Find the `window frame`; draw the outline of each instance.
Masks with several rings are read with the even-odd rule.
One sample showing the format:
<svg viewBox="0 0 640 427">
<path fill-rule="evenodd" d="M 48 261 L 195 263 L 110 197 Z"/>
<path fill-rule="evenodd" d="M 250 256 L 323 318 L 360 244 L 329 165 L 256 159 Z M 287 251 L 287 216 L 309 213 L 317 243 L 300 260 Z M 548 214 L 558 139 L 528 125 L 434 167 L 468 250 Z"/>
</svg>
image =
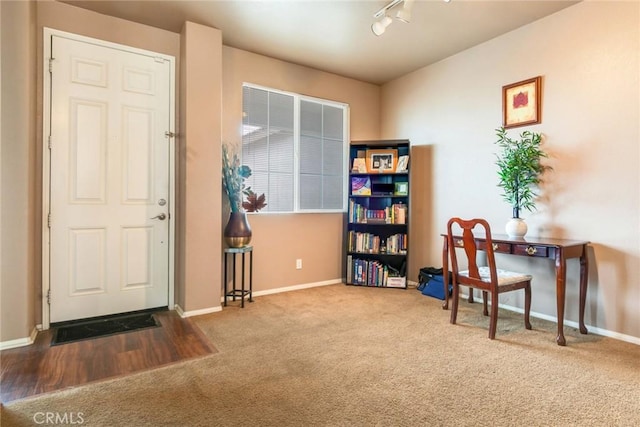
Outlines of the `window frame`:
<svg viewBox="0 0 640 427">
<path fill-rule="evenodd" d="M 293 211 L 262 211 L 258 214 L 272 214 L 339 213 L 345 213 L 347 210 L 348 192 L 347 186 L 349 178 L 349 150 L 350 140 L 349 136 L 350 120 L 350 107 L 347 103 L 320 98 L 272 88 L 247 82 L 243 82 L 242 87 L 242 93 L 246 87 L 293 97 L 293 125 L 293 141 L 294 145 L 293 150 L 294 154 L 293 165 Z M 302 209 L 300 206 L 300 144 L 301 140 L 300 129 L 300 111 L 301 101 L 311 102 L 326 106 L 342 109 L 343 128 L 342 131 L 343 145 L 342 150 L 342 207 L 333 209 Z M 241 143 L 240 154 L 242 154 L 244 141 L 242 129 L 243 124 L 241 119 Z M 245 108 L 243 99 L 241 104 L 241 108 L 244 113 Z M 247 212 L 250 214 L 256 213 L 254 212 Z"/>
</svg>

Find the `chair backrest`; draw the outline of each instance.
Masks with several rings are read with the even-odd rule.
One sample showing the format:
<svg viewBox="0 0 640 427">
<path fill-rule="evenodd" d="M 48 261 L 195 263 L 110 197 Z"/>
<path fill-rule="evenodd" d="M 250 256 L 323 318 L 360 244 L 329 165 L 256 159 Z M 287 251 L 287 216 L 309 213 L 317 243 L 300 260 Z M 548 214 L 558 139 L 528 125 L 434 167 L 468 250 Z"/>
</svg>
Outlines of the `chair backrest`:
<svg viewBox="0 0 640 427">
<path fill-rule="evenodd" d="M 447 226 L 447 236 L 449 251 L 451 258 L 452 271 L 454 278 L 458 283 L 489 290 L 497 288 L 498 280 L 494 254 L 494 248 L 492 240 L 490 227 L 487 221 L 483 219 L 477 219 L 465 220 L 455 217 L 449 220 Z M 485 252 L 491 280 L 490 284 L 481 280 L 477 260 L 477 253 L 479 249 Z M 469 273 L 468 277 L 457 274 L 460 272 L 456 248 L 462 248 L 465 254 Z M 478 247 L 474 235 L 474 229 L 478 228 L 478 236 L 485 238 L 485 242 L 481 248 Z M 485 233 L 483 236 L 479 233 Z"/>
</svg>

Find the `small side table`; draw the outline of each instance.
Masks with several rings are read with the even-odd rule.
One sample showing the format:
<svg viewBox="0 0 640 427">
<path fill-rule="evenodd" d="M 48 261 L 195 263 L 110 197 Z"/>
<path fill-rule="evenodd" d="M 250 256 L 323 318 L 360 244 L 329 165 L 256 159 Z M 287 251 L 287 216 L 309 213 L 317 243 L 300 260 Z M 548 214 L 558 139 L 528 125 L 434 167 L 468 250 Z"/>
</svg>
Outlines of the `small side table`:
<svg viewBox="0 0 640 427">
<path fill-rule="evenodd" d="M 227 300 L 230 296 L 234 302 L 238 296 L 241 300 L 241 308 L 244 308 L 244 304 L 245 296 L 248 296 L 248 301 L 253 303 L 252 296 L 252 275 L 253 253 L 253 246 L 246 246 L 239 248 L 224 248 L 224 301 L 223 305 L 227 307 Z M 242 254 L 242 260 L 241 289 L 236 287 L 236 254 Z M 232 254 L 232 274 L 233 288 L 228 290 L 228 254 Z M 249 288 L 245 290 L 245 255 L 249 252 Z"/>
</svg>

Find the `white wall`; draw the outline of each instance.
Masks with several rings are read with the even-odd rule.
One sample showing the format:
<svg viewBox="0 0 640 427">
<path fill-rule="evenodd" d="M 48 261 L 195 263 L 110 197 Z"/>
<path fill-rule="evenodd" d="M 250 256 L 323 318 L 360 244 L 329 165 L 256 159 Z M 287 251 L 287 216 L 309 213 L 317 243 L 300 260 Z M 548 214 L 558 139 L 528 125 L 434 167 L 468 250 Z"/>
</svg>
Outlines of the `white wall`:
<svg viewBox="0 0 640 427">
<path fill-rule="evenodd" d="M 514 129 L 509 134 L 516 135 L 526 129 L 543 133 L 545 137 L 544 147 L 550 156 L 549 164 L 555 169 L 545 177 L 537 213 L 525 213 L 531 236 L 547 236 L 591 241 L 586 324 L 640 339 L 640 6 L 639 2 L 596 2 L 586 1 L 389 83 L 383 87 L 383 138 L 409 137 L 413 144 L 430 146 L 430 170 L 423 174 L 431 182 L 412 182 L 412 198 L 426 197 L 433 210 L 423 236 L 414 236 L 413 242 L 423 245 L 422 265 L 441 265 L 441 233 L 451 216 L 487 218 L 496 233 L 502 233 L 512 210 L 500 197 L 495 164 L 495 129 L 502 124 L 501 86 L 539 75 L 543 77 L 542 124 Z M 555 317 L 555 276 L 552 262 L 505 256 L 498 261 L 510 268 L 531 271 L 534 275 L 532 310 Z M 568 262 L 566 320 L 578 321 L 578 261 Z M 522 297 L 506 296 L 503 302 L 521 307 Z M 413 170 L 422 166 L 412 163 Z"/>
</svg>

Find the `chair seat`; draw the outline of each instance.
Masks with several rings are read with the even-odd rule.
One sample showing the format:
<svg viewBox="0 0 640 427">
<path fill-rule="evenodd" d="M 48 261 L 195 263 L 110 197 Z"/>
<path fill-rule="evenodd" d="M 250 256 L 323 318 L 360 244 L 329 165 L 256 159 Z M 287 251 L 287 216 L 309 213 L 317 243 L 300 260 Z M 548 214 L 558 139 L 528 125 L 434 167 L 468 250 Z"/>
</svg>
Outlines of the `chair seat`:
<svg viewBox="0 0 640 427">
<path fill-rule="evenodd" d="M 531 280 L 533 276 L 515 272 L 501 269 L 497 269 L 498 282 L 498 286 L 504 286 L 524 281 Z M 490 272 L 489 267 L 478 267 L 480 278 L 483 282 L 490 283 L 491 281 Z M 459 271 L 459 275 L 469 277 L 469 270 Z"/>
</svg>

